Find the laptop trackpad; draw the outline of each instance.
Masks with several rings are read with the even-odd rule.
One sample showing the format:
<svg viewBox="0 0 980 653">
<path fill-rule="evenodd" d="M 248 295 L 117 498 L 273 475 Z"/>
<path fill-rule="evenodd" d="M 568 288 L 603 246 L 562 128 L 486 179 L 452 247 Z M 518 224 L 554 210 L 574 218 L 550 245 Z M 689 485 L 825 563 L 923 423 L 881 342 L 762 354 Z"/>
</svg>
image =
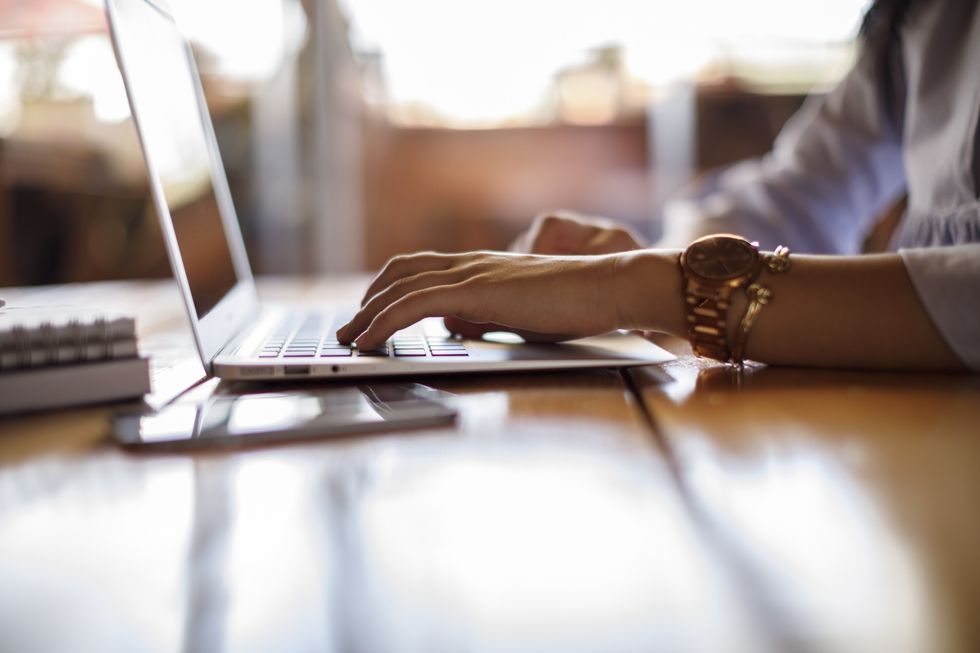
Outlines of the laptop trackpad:
<svg viewBox="0 0 980 653">
<path fill-rule="evenodd" d="M 485 360 L 608 360 L 612 362 L 639 361 L 647 363 L 660 363 L 674 360 L 674 356 L 656 345 L 639 336 L 618 332 L 555 344 L 525 343 L 518 335 L 496 332 L 481 340 L 467 341 L 467 346 L 478 353 L 479 357 Z"/>
</svg>

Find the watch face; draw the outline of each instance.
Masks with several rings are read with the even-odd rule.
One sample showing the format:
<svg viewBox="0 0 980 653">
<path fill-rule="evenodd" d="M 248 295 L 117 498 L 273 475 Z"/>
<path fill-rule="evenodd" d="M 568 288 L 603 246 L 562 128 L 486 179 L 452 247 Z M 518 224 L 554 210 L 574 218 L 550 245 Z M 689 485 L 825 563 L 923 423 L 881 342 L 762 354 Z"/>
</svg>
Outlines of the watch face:
<svg viewBox="0 0 980 653">
<path fill-rule="evenodd" d="M 758 261 L 758 252 L 752 245 L 743 239 L 730 236 L 712 236 L 693 242 L 685 254 L 686 264 L 693 273 L 704 278 L 718 280 L 727 280 L 745 276 L 753 270 Z"/>
</svg>

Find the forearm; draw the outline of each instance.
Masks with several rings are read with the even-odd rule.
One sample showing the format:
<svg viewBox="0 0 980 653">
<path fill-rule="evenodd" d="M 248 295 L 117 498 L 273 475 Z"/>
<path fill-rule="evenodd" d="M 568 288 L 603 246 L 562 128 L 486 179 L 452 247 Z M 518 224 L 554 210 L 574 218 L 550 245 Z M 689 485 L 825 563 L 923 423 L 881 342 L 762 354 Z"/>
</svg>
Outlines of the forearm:
<svg viewBox="0 0 980 653">
<path fill-rule="evenodd" d="M 792 255 L 790 270 L 775 274 L 764 271 L 758 280 L 772 289 L 772 298 L 758 316 L 747 341 L 747 358 L 771 364 L 878 369 L 963 369 L 963 365 L 941 337 L 920 302 L 899 255 L 889 254 L 872 256 L 832 257 Z M 628 307 L 621 319 L 630 327 L 663 331 L 686 338 L 682 277 L 675 252 L 650 250 L 626 255 L 620 267 L 620 303 Z M 734 293 L 728 319 L 729 342 L 748 302 L 740 289 Z"/>
</svg>

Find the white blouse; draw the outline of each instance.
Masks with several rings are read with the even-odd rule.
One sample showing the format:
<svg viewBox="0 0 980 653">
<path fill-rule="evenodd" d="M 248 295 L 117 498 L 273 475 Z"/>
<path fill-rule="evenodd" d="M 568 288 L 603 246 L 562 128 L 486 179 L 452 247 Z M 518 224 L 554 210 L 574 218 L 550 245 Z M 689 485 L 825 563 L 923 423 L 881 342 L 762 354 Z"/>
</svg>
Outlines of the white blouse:
<svg viewBox="0 0 980 653">
<path fill-rule="evenodd" d="M 682 246 L 701 235 L 726 231 L 757 240 L 767 249 L 782 243 L 799 253 L 857 254 L 876 216 L 903 192 L 908 193 L 908 207 L 892 243 L 901 255 L 921 302 L 954 352 L 971 368 L 980 371 L 980 131 L 980 11 L 976 0 L 947 0 L 924 3 L 911 13 L 902 33 L 903 84 L 889 113 L 869 54 L 862 55 L 842 82 L 827 96 L 811 98 L 785 126 L 771 153 L 758 160 L 742 162 L 702 179 L 670 203 L 665 210 L 663 246 Z"/>
</svg>

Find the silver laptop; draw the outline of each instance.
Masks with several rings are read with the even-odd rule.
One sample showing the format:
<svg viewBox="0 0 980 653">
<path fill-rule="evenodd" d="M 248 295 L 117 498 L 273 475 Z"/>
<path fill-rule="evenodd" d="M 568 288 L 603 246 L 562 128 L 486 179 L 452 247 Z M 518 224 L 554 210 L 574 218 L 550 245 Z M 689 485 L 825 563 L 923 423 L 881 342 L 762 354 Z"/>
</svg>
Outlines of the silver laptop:
<svg viewBox="0 0 980 653">
<path fill-rule="evenodd" d="M 395 335 L 388 343 L 375 351 L 358 351 L 335 340 L 336 328 L 354 314 L 354 309 L 268 305 L 259 301 L 194 60 L 165 0 L 106 0 L 114 47 L 143 149 L 148 178 L 175 277 L 182 294 L 203 364 L 215 376 L 232 379 L 296 379 L 302 377 L 357 377 L 508 370 L 530 370 L 622 366 L 664 362 L 673 356 L 639 337 L 617 334 L 554 345 L 539 345 L 487 340 L 460 340 L 450 335 L 439 320 L 429 319 Z"/>
</svg>

